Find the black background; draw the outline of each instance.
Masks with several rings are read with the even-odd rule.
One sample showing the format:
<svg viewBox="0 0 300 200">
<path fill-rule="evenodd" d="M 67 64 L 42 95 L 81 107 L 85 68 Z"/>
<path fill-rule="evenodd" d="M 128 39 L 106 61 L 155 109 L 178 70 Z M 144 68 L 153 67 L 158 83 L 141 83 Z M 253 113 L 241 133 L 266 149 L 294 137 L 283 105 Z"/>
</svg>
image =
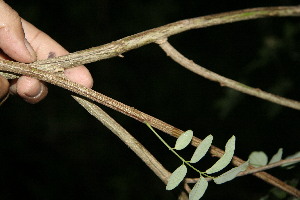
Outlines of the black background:
<svg viewBox="0 0 300 200">
<path fill-rule="evenodd" d="M 140 159 L 115 136 L 69 97 L 69 93 L 59 88 L 49 85 L 49 97 L 37 105 L 27 104 L 17 97 L 11 97 L 0 109 L 0 199 L 37 199 L 42 200 L 67 199 L 176 199 L 173 192 L 165 191 L 165 186 L 145 165 Z M 251 151 L 264 150 L 270 157 L 282 146 L 285 157 L 299 150 L 299 112 L 221 87 L 216 83 L 211 82 L 188 71 L 169 59 L 157 45 L 151 44 L 124 54 L 124 58 L 114 58 L 87 65 L 94 77 L 94 89 L 111 97 L 161 119 L 183 130 L 192 129 L 197 137 L 202 138 L 209 134 L 214 135 L 214 144 L 222 149 L 233 133 L 237 138 L 236 155 L 246 160 Z M 190 59 L 211 70 L 233 79 L 264 90 L 293 99 L 300 99 L 299 89 L 300 61 L 300 25 L 299 18 L 269 18 L 224 25 L 186 32 L 169 38 L 170 43 Z M 266 6 L 293 5 L 300 4 L 298 0 L 220 1 L 178 1 L 164 0 L 142 1 L 77 0 L 45 1 L 7 1 L 24 18 L 51 36 L 71 52 L 103 44 L 152 28 L 183 19 L 239 9 Z M 252 176 L 247 176 L 222 185 L 209 184 L 204 199 L 257 199 L 267 193 L 271 186 Z M 103 108 L 151 151 L 168 170 L 172 171 L 182 163 L 164 147 L 146 126 L 108 108 Z M 268 171 L 284 180 L 299 177 L 299 166 L 291 170 L 276 169 Z M 205 171 L 216 159 L 208 157 L 196 166 Z M 175 143 L 175 139 L 160 133 L 171 144 Z M 182 152 L 187 158 L 191 155 L 193 148 Z M 189 176 L 198 176 L 191 172 Z"/>
</svg>

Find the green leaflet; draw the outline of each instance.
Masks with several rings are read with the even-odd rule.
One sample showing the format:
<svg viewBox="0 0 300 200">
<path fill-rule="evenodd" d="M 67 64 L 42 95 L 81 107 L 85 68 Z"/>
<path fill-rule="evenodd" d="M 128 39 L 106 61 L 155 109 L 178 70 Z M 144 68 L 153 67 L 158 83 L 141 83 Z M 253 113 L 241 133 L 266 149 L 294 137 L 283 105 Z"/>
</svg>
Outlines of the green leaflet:
<svg viewBox="0 0 300 200">
<path fill-rule="evenodd" d="M 286 157 L 285 159 L 289 159 L 296 158 L 300 157 L 300 151 L 298 152 L 297 152 L 294 154 Z M 293 163 L 289 163 L 281 165 L 283 167 L 289 166 L 294 164 L 298 162 L 291 162 Z"/>
<path fill-rule="evenodd" d="M 269 164 L 270 164 L 280 161 L 282 159 L 283 149 L 281 148 L 279 148 L 278 152 L 274 155 L 273 156 L 269 162 Z"/>
<path fill-rule="evenodd" d="M 210 168 L 207 170 L 206 171 L 207 174 L 211 174 L 219 171 L 226 167 L 230 162 L 234 154 L 235 146 L 235 139 L 236 141 L 234 134 L 227 142 L 225 146 L 225 152 L 223 156 Z"/>
<path fill-rule="evenodd" d="M 177 150 L 181 150 L 185 148 L 191 141 L 193 136 L 193 131 L 191 130 L 189 130 L 180 135 L 176 141 L 175 147 L 173 147 Z"/>
<path fill-rule="evenodd" d="M 230 170 L 224 173 L 216 178 L 213 179 L 216 184 L 220 184 L 224 183 L 233 179 L 241 172 L 246 170 L 249 165 L 249 162 L 248 161 L 244 163 L 237 167 L 233 168 Z"/>
<path fill-rule="evenodd" d="M 187 171 L 187 167 L 183 164 L 175 170 L 171 175 L 169 178 L 168 183 L 166 187 L 166 190 L 171 190 L 178 186 L 181 181 L 183 180 L 186 175 Z"/>
<path fill-rule="evenodd" d="M 249 163 L 254 166 L 257 167 L 265 166 L 267 164 L 268 160 L 268 158 L 266 154 L 262 151 L 255 151 L 251 153 L 248 160 L 249 160 Z"/>
<path fill-rule="evenodd" d="M 210 147 L 213 139 L 213 136 L 212 135 L 208 135 L 198 146 L 195 151 L 192 157 L 190 162 L 192 163 L 196 163 L 197 162 L 206 154 Z"/>
<path fill-rule="evenodd" d="M 202 197 L 206 190 L 208 186 L 208 183 L 205 178 L 201 177 L 200 178 L 196 184 L 194 186 L 189 194 L 189 200 L 198 200 Z"/>
</svg>

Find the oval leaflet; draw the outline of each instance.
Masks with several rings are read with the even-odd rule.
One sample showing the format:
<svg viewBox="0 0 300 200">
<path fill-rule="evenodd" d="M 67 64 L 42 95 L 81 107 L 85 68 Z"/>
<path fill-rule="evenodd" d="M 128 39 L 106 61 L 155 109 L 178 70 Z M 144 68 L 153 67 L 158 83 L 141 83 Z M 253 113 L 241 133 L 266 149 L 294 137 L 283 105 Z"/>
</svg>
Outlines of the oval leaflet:
<svg viewBox="0 0 300 200">
<path fill-rule="evenodd" d="M 205 155 L 209 149 L 211 145 L 213 138 L 213 136 L 212 135 L 208 135 L 198 146 L 195 151 L 192 157 L 190 162 L 193 163 L 194 163 L 198 162 L 201 158 L 205 156 Z"/>
<path fill-rule="evenodd" d="M 267 164 L 268 160 L 268 158 L 266 154 L 262 151 L 255 151 L 251 153 L 248 160 L 249 160 L 249 163 L 255 167 L 265 166 Z"/>
<path fill-rule="evenodd" d="M 233 135 L 227 142 L 225 146 L 225 152 L 223 156 L 210 168 L 207 170 L 206 171 L 207 174 L 211 174 L 219 171 L 226 167 L 230 162 L 234 154 L 235 146 L 235 136 Z"/>
<path fill-rule="evenodd" d="M 208 186 L 208 183 L 205 178 L 201 177 L 200 178 L 196 184 L 194 186 L 189 194 L 189 200 L 198 200 L 202 197 L 206 190 Z"/>
<path fill-rule="evenodd" d="M 193 136 L 193 131 L 191 130 L 189 130 L 185 132 L 180 135 L 176 141 L 175 147 L 173 147 L 177 150 L 181 150 L 185 148 L 191 141 Z"/>
<path fill-rule="evenodd" d="M 166 190 L 171 190 L 175 188 L 175 187 L 179 185 L 179 183 L 183 180 L 186 175 L 187 171 L 187 167 L 183 164 L 175 170 L 171 175 L 168 180 L 167 187 L 166 185 Z"/>
<path fill-rule="evenodd" d="M 224 183 L 233 179 L 241 172 L 246 170 L 249 165 L 249 161 L 245 162 L 239 166 L 234 168 L 213 179 L 216 184 L 220 184 Z"/>
</svg>

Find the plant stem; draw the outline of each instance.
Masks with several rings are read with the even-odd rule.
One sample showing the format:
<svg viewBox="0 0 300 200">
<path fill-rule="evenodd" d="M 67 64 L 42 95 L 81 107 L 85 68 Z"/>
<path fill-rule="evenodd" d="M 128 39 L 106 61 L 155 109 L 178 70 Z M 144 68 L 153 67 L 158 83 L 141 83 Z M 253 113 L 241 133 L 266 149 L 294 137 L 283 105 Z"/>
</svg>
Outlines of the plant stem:
<svg viewBox="0 0 300 200">
<path fill-rule="evenodd" d="M 182 157 L 166 142 L 165 141 L 152 127 L 149 123 L 145 122 L 145 123 L 149 128 L 159 139 L 170 151 L 174 154 L 183 162 L 191 168 L 200 174 L 200 176 L 205 175 L 207 177 L 213 178 L 212 177 L 208 175 L 204 172 L 202 172 L 190 164 L 189 161 L 187 161 Z"/>
<path fill-rule="evenodd" d="M 174 149 L 175 148 L 173 148 L 159 135 L 152 127 L 148 122 L 145 122 L 145 123 L 148 127 L 156 136 L 169 150 L 179 158 L 182 162 L 186 163 L 185 159 L 180 156 Z"/>
</svg>

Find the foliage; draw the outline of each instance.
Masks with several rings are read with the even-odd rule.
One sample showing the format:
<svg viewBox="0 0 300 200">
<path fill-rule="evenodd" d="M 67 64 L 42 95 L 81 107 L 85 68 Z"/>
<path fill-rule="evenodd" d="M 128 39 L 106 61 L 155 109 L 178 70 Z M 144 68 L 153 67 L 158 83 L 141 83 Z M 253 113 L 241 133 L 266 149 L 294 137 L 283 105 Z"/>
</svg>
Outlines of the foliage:
<svg viewBox="0 0 300 200">
<path fill-rule="evenodd" d="M 268 157 L 265 152 L 261 151 L 254 151 L 250 154 L 248 159 L 250 164 L 255 167 L 260 167 L 264 166 L 268 164 L 272 164 L 278 162 L 282 160 L 283 150 L 283 148 L 279 148 L 277 152 L 277 153 L 274 154 L 270 160 L 271 161 L 268 161 Z M 300 156 L 300 152 L 296 152 L 295 154 L 287 156 L 285 159 L 285 160 L 295 158 L 299 158 Z M 293 165 L 297 163 L 297 161 L 293 162 L 291 162 L 284 164 L 280 165 L 283 167 L 287 167 L 288 166 L 293 167 Z"/>
<path fill-rule="evenodd" d="M 198 146 L 195 151 L 192 157 L 191 161 L 187 161 L 178 154 L 175 150 L 181 150 L 185 148 L 191 142 L 193 135 L 193 131 L 189 130 L 183 133 L 177 138 L 176 143 L 174 148 L 171 148 L 158 134 L 147 122 L 146 124 L 152 131 L 161 141 L 167 147 L 183 162 L 170 176 L 167 183 L 166 190 L 171 190 L 178 186 L 182 182 L 185 177 L 187 173 L 187 166 L 199 173 L 200 176 L 198 181 L 194 186 L 189 195 L 189 200 L 197 200 L 201 198 L 205 192 L 207 188 L 208 184 L 206 178 L 212 178 L 216 184 L 221 184 L 231 180 L 235 178 L 237 174 L 241 172 L 246 170 L 248 166 L 248 162 L 243 163 L 243 164 L 228 171 L 222 174 L 217 177 L 213 177 L 209 175 L 220 171 L 227 166 L 230 162 L 234 154 L 235 146 L 235 136 L 232 136 L 227 142 L 225 148 L 225 152 L 223 156 L 210 168 L 203 172 L 194 167 L 189 163 L 197 163 L 208 151 L 213 139 L 213 135 L 208 135 Z"/>
</svg>

